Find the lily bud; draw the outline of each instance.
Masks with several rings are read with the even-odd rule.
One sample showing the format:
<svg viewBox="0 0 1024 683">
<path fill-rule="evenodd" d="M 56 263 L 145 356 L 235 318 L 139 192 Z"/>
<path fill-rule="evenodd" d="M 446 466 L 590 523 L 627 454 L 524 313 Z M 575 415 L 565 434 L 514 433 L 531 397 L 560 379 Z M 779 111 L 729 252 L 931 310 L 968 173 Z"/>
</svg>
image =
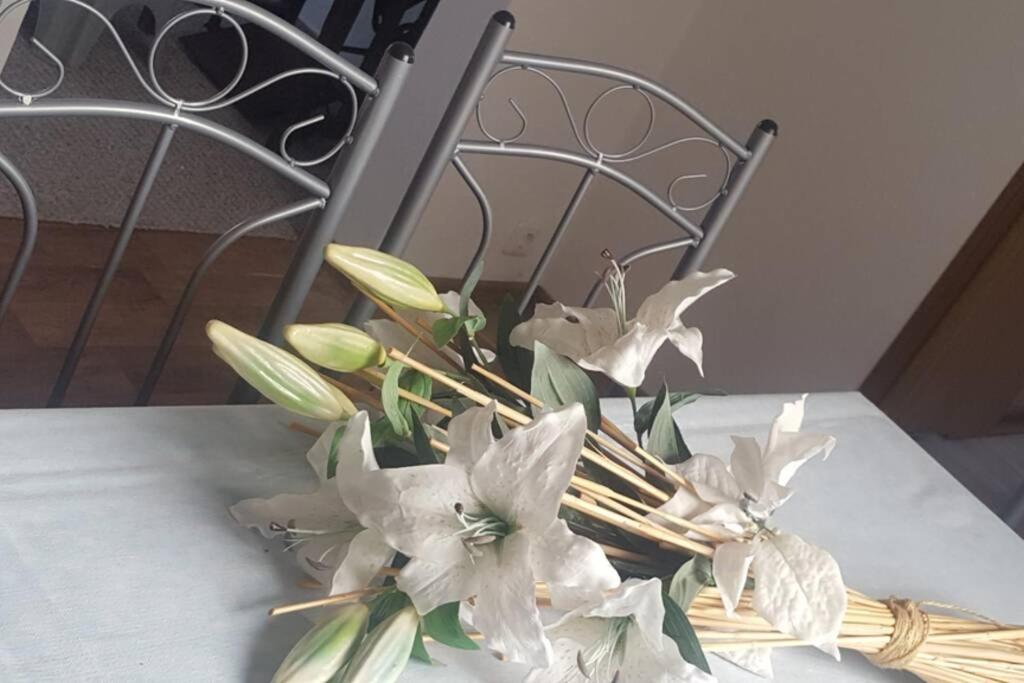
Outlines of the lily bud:
<svg viewBox="0 0 1024 683">
<path fill-rule="evenodd" d="M 273 677 L 271 683 L 325 683 L 331 680 L 346 663 L 358 646 L 364 635 L 369 615 L 369 609 L 359 602 L 341 608 L 329 615 L 303 636 L 290 651 Z"/>
<path fill-rule="evenodd" d="M 414 266 L 400 259 L 373 249 L 331 244 L 325 249 L 325 259 L 333 267 L 341 272 L 359 287 L 376 297 L 395 307 L 437 312 L 445 311 L 445 306 L 429 279 Z"/>
<path fill-rule="evenodd" d="M 377 341 L 358 328 L 338 323 L 326 323 L 322 324 L 295 324 L 284 327 L 284 335 L 287 341 L 305 358 L 315 364 L 340 372 L 352 372 L 365 368 L 382 364 L 386 356 L 385 351 Z"/>
<path fill-rule="evenodd" d="M 421 619 L 414 607 L 409 606 L 397 612 L 374 628 L 359 647 L 341 679 L 341 683 L 394 683 L 398 679 L 408 663 Z"/>
<path fill-rule="evenodd" d="M 357 412 L 356 407 L 341 391 L 326 382 L 318 373 L 292 354 L 217 320 L 207 322 L 206 332 L 213 345 L 214 353 L 228 364 L 244 379 L 268 399 L 291 411 L 311 418 L 331 421 L 349 417 Z"/>
</svg>

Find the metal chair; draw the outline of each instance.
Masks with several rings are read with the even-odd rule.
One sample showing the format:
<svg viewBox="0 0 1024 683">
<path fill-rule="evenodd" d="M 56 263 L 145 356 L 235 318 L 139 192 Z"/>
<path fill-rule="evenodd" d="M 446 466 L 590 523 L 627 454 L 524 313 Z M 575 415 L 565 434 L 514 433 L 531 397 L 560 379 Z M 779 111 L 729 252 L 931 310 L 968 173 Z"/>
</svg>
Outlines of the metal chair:
<svg viewBox="0 0 1024 683">
<path fill-rule="evenodd" d="M 531 276 L 519 305 L 521 312 L 531 299 L 581 202 L 597 177 L 603 177 L 629 190 L 660 213 L 684 234 L 676 238 L 638 248 L 618 260 L 625 266 L 651 255 L 675 249 L 685 250 L 672 276 L 680 277 L 698 268 L 743 194 L 777 134 L 777 125 L 767 118 L 756 125 L 745 144 L 738 142 L 687 101 L 650 79 L 616 67 L 580 60 L 508 51 L 504 48 L 516 24 L 510 12 L 500 11 L 489 22 L 407 192 L 381 244 L 381 250 L 398 255 L 405 249 L 447 166 L 451 163 L 478 201 L 482 215 L 482 238 L 466 272 L 471 272 L 484 255 L 492 235 L 492 212 L 484 189 L 469 170 L 465 159 L 472 155 L 532 158 L 576 166 L 584 171 Z M 507 72 L 526 70 L 554 88 L 571 126 L 574 146 L 566 149 L 519 143 L 528 126 L 525 114 L 510 100 L 521 123 L 519 132 L 503 139 L 488 132 L 480 109 L 490 86 Z M 691 176 L 677 176 L 663 193 L 652 189 L 623 170 L 629 163 L 686 143 L 711 144 L 720 150 L 724 160 L 724 172 L 716 195 L 694 206 L 684 206 L 674 201 L 673 190 Z M 605 153 L 593 142 L 590 132 L 591 116 L 609 94 L 626 89 L 638 92 L 647 103 L 651 118 L 639 144 L 624 152 Z M 591 102 L 581 122 L 576 120 L 565 92 L 551 72 L 599 77 L 613 82 Z M 654 101 L 662 102 L 700 128 L 704 135 L 679 138 L 644 150 L 654 127 Z M 373 307 L 364 299 L 355 301 L 347 319 L 352 324 L 367 319 Z M 484 139 L 463 139 L 467 124 L 474 115 Z M 598 281 L 591 289 L 584 305 L 590 305 L 600 289 Z M 699 222 L 689 217 L 702 210 L 704 214 Z"/>
<path fill-rule="evenodd" d="M 37 38 L 31 42 L 59 68 L 56 82 L 37 93 L 19 92 L 0 79 L 0 88 L 18 99 L 0 102 L 0 119 L 24 117 L 119 117 L 159 123 L 161 128 L 121 224 L 118 236 L 82 317 L 49 398 L 48 406 L 60 406 L 110 285 L 115 276 L 136 224 L 178 129 L 189 130 L 255 160 L 303 190 L 309 197 L 247 219 L 221 235 L 206 251 L 185 288 L 135 401 L 138 406 L 147 403 L 178 335 L 202 277 L 222 252 L 243 236 L 268 223 L 306 214 L 309 218 L 288 269 L 262 324 L 260 337 L 281 344 L 283 326 L 295 319 L 322 263 L 322 253 L 343 220 L 357 184 L 378 141 L 413 62 L 413 51 L 403 43 L 394 43 L 372 77 L 279 18 L 243 0 L 193 0 L 196 6 L 172 17 L 157 32 L 144 67 L 137 65 L 111 22 L 101 12 L 81 0 L 59 0 L 89 13 L 113 36 L 129 67 L 154 102 L 50 98 L 62 83 L 65 65 Z M 283 133 L 278 152 L 271 151 L 246 136 L 203 117 L 203 113 L 230 106 L 276 83 L 299 75 L 313 75 L 340 82 L 351 98 L 353 115 L 345 130 L 338 131 L 338 141 L 326 154 L 314 159 L 296 159 L 288 151 L 288 138 L 300 129 L 320 123 L 322 115 L 291 124 Z M 236 75 L 223 90 L 202 101 L 186 101 L 165 91 L 155 73 L 155 59 L 162 42 L 172 28 L 191 17 L 218 17 L 232 27 L 239 38 L 242 56 Z M 284 71 L 242 91 L 233 93 L 246 68 L 249 48 L 240 23 L 255 24 L 310 58 L 317 66 Z M 22 242 L 0 295 L 0 325 L 33 253 L 38 227 L 38 212 L 30 184 L 11 161 L 0 153 L 0 172 L 12 183 L 21 201 L 24 225 Z M 305 169 L 335 157 L 332 169 L 326 183 Z M 17 0 L 0 12 L 1 21 L 33 0 Z"/>
</svg>

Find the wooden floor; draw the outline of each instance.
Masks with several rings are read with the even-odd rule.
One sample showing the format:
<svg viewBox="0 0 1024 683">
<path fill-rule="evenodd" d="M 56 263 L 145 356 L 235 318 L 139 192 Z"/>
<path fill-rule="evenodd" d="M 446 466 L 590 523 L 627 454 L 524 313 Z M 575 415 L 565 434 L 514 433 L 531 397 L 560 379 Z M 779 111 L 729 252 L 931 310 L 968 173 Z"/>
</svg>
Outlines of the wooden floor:
<svg viewBox="0 0 1024 683">
<path fill-rule="evenodd" d="M 65 400 L 65 406 L 100 406 L 131 405 L 188 277 L 216 235 L 152 230 L 136 231 L 103 306 Z M 0 408 L 44 406 L 83 311 L 116 236 L 116 230 L 92 226 L 44 223 L 29 267 L 0 330 Z M 244 237 L 223 254 L 202 282 L 190 313 L 150 404 L 223 404 L 234 382 L 234 374 L 211 353 L 203 328 L 208 319 L 219 318 L 251 333 L 257 329 L 291 258 L 296 242 L 272 237 Z M 353 294 L 345 278 L 325 266 L 306 302 L 299 320 L 311 322 L 340 321 Z M 0 218 L 0 283 L 5 280 L 20 241 L 20 221 Z M 521 284 L 481 283 L 473 297 L 494 324 L 501 299 L 508 291 L 518 294 Z M 438 281 L 439 291 L 458 285 L 450 281 Z"/>
<path fill-rule="evenodd" d="M 145 230 L 136 232 L 106 299 L 65 401 L 65 406 L 95 406 L 131 404 L 188 277 L 215 235 Z M 116 230 L 92 226 L 42 224 L 35 253 L 0 331 L 0 407 L 36 407 L 44 405 L 85 306 L 115 238 Z M 248 331 L 256 330 L 288 264 L 295 243 L 284 239 L 252 237 L 243 239 L 226 252 L 205 278 L 152 401 L 156 404 L 222 403 L 233 382 L 232 372 L 211 354 L 203 329 L 206 321 L 215 316 Z M 352 292 L 341 276 L 325 267 L 303 309 L 303 320 L 337 320 L 345 309 Z M 0 272 L 6 277 L 21 234 L 18 222 L 0 218 Z"/>
</svg>

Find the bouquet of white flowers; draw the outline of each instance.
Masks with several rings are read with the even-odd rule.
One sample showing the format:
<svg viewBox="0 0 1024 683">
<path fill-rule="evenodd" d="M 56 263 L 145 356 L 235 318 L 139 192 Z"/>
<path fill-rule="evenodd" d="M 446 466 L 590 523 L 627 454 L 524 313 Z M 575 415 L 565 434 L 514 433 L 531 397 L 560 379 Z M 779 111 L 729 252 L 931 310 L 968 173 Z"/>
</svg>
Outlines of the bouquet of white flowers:
<svg viewBox="0 0 1024 683">
<path fill-rule="evenodd" d="M 439 295 L 419 269 L 374 250 L 330 245 L 325 258 L 378 306 L 386 318 L 368 322 L 365 331 L 339 324 L 291 325 L 284 336 L 305 360 L 214 320 L 207 327 L 215 352 L 267 398 L 302 416 L 331 422 L 324 430 L 294 425 L 318 438 L 307 457 L 321 484 L 315 492 L 241 501 L 230 510 L 238 521 L 282 542 L 326 597 L 271 609 L 272 615 L 325 607 L 317 625 L 289 652 L 274 681 L 396 681 L 411 657 L 430 661 L 424 640 L 462 649 L 490 648 L 501 659 L 530 665 L 527 681 L 670 682 L 713 680 L 704 652 L 711 652 L 770 678 L 770 653 L 777 647 L 812 645 L 838 658 L 840 647 L 862 651 L 881 667 L 906 669 L 929 681 L 1024 681 L 1024 630 L 973 617 L 935 615 L 906 600 L 875 601 L 845 587 L 838 564 L 826 551 L 772 524 L 773 513 L 790 498 L 795 471 L 816 456 L 829 457 L 835 438 L 801 431 L 805 399 L 785 404 L 763 442 L 736 436 L 729 464 L 712 455 L 691 454 L 672 414 L 698 396 L 667 390 L 640 405 L 636 392 L 655 353 L 668 341 L 701 368 L 702 334 L 679 319 L 687 307 L 734 276 L 726 270 L 695 274 L 667 284 L 644 302 L 632 319 L 625 310 L 625 272 L 612 260 L 604 279 L 612 305 L 599 310 L 540 304 L 531 320 L 521 321 L 510 300 L 503 306 L 494 344 L 484 342 L 485 317 L 470 299 L 480 272 L 469 275 L 461 292 Z M 623 387 L 633 407 L 635 439 L 603 417 L 589 371 L 603 373 Z"/>
</svg>

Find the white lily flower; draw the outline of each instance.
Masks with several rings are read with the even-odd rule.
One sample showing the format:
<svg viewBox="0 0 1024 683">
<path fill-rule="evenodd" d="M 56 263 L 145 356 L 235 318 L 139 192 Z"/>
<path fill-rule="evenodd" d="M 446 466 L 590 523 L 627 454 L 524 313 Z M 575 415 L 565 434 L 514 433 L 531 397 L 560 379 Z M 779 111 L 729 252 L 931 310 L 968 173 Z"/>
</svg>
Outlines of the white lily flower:
<svg viewBox="0 0 1024 683">
<path fill-rule="evenodd" d="M 364 588 L 382 567 L 390 563 L 395 554 L 377 531 L 364 528 L 342 500 L 337 481 L 355 476 L 361 471 L 370 471 L 377 468 L 376 460 L 352 456 L 354 452 L 363 453 L 362 439 L 368 440 L 367 413 L 361 412 L 352 417 L 342 436 L 337 432 L 344 427 L 341 423 L 332 423 L 306 455 L 319 481 L 318 490 L 307 494 L 284 493 L 268 499 L 250 499 L 241 501 L 230 508 L 230 512 L 239 524 L 256 529 L 266 538 L 285 537 L 289 550 L 295 550 L 301 568 L 311 576 L 330 588 L 331 595 Z M 332 452 L 338 455 L 336 477 L 327 477 Z"/>
<path fill-rule="evenodd" d="M 750 437 L 733 437 L 734 449 L 729 467 L 712 455 L 697 455 L 674 468 L 694 485 L 695 493 L 681 488 L 660 509 L 667 513 L 683 517 L 721 533 L 735 535 L 738 540 L 716 545 L 712 570 L 727 614 L 733 615 L 750 572 L 755 578 L 753 603 L 755 610 L 778 630 L 806 640 L 832 654 L 846 606 L 846 592 L 838 566 L 829 554 L 793 535 L 771 531 L 765 526 L 773 512 L 793 495 L 787 485 L 799 467 L 818 454 L 827 458 L 836 444 L 833 436 L 801 432 L 806 394 L 797 401 L 787 403 L 772 424 L 764 449 Z M 771 667 L 764 654 L 751 652 L 731 657 L 736 664 L 748 663 L 762 673 Z M 686 530 L 689 536 L 706 540 L 701 534 Z"/>
<path fill-rule="evenodd" d="M 397 587 L 408 595 L 421 615 L 443 604 L 474 598 L 473 623 L 489 640 L 492 647 L 513 660 L 546 667 L 551 657 L 551 644 L 545 636 L 535 598 L 535 581 L 548 582 L 555 606 L 569 607 L 568 601 L 596 595 L 619 584 L 619 577 L 595 542 L 571 532 L 565 522 L 557 517 L 561 499 L 576 468 L 586 429 L 585 413 L 579 404 L 546 415 L 495 440 L 491 432 L 493 406 L 467 410 L 452 420 L 449 426 L 450 450 L 443 464 L 386 469 L 364 473 L 340 483 L 343 498 L 367 528 L 377 530 L 391 546 L 411 558 L 397 578 Z"/>
<path fill-rule="evenodd" d="M 675 642 L 663 633 L 664 608 L 661 596 L 661 582 L 657 579 L 642 580 L 630 579 L 602 599 L 574 610 L 546 629 L 554 644 L 554 662 L 548 667 L 535 669 L 528 674 L 524 683 L 621 683 L 711 683 L 716 679 L 682 659 Z"/>
<path fill-rule="evenodd" d="M 636 388 L 643 383 L 647 368 L 665 341 L 669 341 L 685 356 L 693 361 L 702 374 L 702 334 L 699 329 L 685 327 L 680 320 L 681 314 L 704 294 L 732 279 L 735 274 L 723 268 L 708 273 L 698 272 L 677 281 L 671 281 L 643 302 L 632 320 L 627 321 L 622 300 L 617 301 L 616 308 L 576 308 L 557 303 L 550 305 L 537 305 L 533 318 L 515 327 L 510 336 L 511 343 L 532 350 L 535 341 L 540 341 L 557 353 L 569 358 L 585 369 L 602 372 L 623 386 Z"/>
<path fill-rule="evenodd" d="M 412 358 L 432 368 L 444 371 L 451 370 L 434 353 L 425 348 L 417 339 L 398 323 L 387 319 L 372 319 L 363 324 L 365 331 L 385 348 L 397 348 L 407 353 Z M 432 335 L 429 331 L 437 320 L 452 317 L 451 313 L 423 311 L 404 311 L 400 310 L 395 312 L 417 329 L 417 320 L 426 325 L 423 335 L 425 339 L 430 340 Z M 439 295 L 448 311 L 459 311 L 460 293 L 453 291 Z M 447 346 L 440 351 L 461 367 L 463 363 L 460 355 Z M 471 316 L 483 315 L 482 310 L 470 300 L 467 310 Z M 483 350 L 483 363 L 489 363 L 494 360 L 495 354 L 488 350 Z"/>
<path fill-rule="evenodd" d="M 793 494 L 787 485 L 800 466 L 819 454 L 827 459 L 835 445 L 835 437 L 799 431 L 804 415 L 805 393 L 798 401 L 786 403 L 773 422 L 764 449 L 753 438 L 733 436 L 734 448 L 729 467 L 716 456 L 699 454 L 672 468 L 693 484 L 695 493 L 681 487 L 660 509 L 724 533 L 738 535 L 755 529 Z M 706 540 L 701 534 L 689 531 L 691 537 Z"/>
</svg>

